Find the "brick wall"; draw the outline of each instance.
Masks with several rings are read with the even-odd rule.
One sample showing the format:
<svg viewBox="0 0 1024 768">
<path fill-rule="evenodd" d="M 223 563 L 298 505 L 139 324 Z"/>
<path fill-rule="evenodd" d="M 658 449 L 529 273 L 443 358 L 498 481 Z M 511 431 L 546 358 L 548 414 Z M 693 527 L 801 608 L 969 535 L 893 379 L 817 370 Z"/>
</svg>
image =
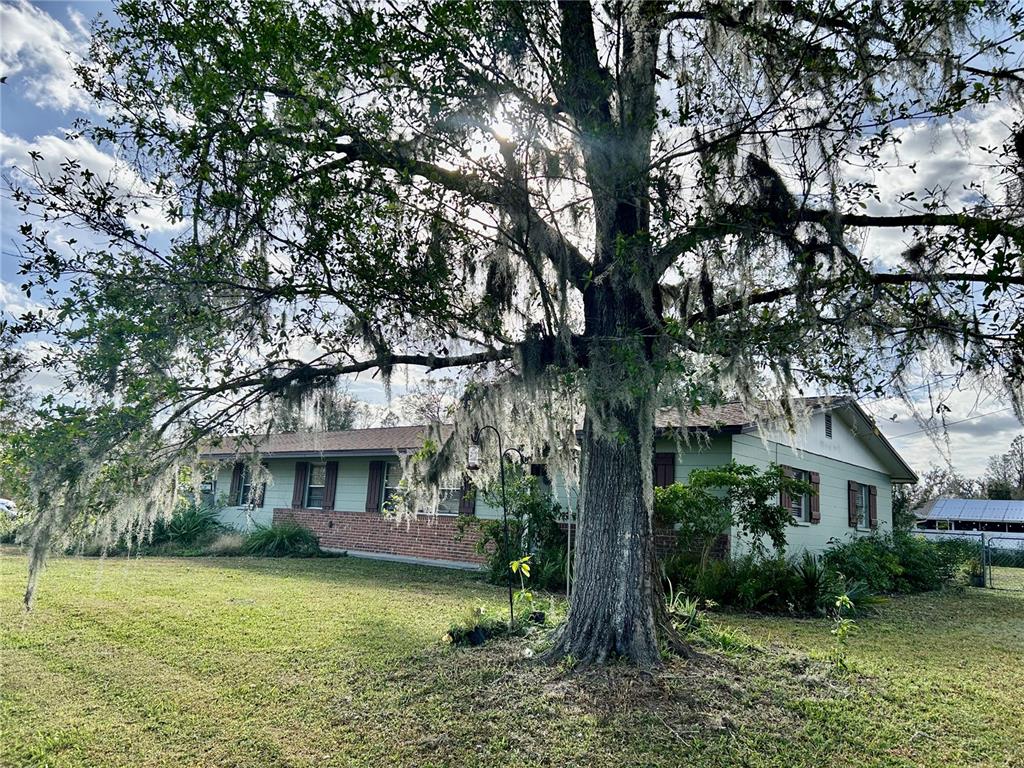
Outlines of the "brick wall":
<svg viewBox="0 0 1024 768">
<path fill-rule="evenodd" d="M 435 516 L 419 515 L 412 521 L 398 523 L 379 514 L 362 512 L 328 511 L 312 509 L 274 508 L 272 521 L 292 520 L 309 529 L 317 536 L 322 547 L 474 564 L 482 564 L 485 559 L 474 550 L 480 529 L 475 525 L 468 526 L 461 540 L 456 540 L 459 517 L 442 515 Z M 655 546 L 658 557 L 662 557 L 675 548 L 676 532 L 672 529 L 658 529 L 655 533 Z M 712 552 L 713 557 L 726 557 L 729 551 L 729 536 L 721 535 Z"/>
<path fill-rule="evenodd" d="M 475 550 L 475 544 L 479 536 L 478 526 L 468 526 L 461 540 L 456 540 L 458 517 L 441 515 L 434 516 L 420 515 L 408 522 L 399 522 L 375 513 L 312 509 L 274 508 L 272 521 L 292 520 L 309 529 L 317 536 L 322 547 L 327 548 L 476 564 L 484 563 L 484 559 Z"/>
</svg>

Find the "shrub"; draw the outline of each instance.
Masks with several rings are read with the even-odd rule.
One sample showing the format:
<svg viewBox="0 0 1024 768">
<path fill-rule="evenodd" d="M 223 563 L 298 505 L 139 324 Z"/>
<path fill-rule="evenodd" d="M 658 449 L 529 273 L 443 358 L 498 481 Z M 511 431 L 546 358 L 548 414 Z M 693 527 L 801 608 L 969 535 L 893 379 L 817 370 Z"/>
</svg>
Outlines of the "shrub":
<svg viewBox="0 0 1024 768">
<path fill-rule="evenodd" d="M 824 560 L 828 568 L 843 575 L 848 582 L 863 582 L 872 593 L 909 593 L 939 589 L 948 584 L 971 562 L 980 559 L 980 547 L 972 541 L 951 538 L 943 541 L 930 541 L 903 531 L 884 536 L 875 534 L 834 545 L 824 553 Z"/>
<path fill-rule="evenodd" d="M 705 568 L 718 535 L 734 526 L 751 541 L 757 554 L 763 554 L 761 540 L 766 536 L 777 551 L 782 551 L 786 542 L 785 530 L 792 522 L 791 511 L 779 504 L 780 492 L 796 495 L 813 492 L 810 484 L 786 476 L 780 465 L 774 464 L 762 472 L 752 465 L 739 464 L 734 461 L 724 466 L 692 470 L 686 484 L 676 483 L 655 489 L 654 512 L 658 526 L 675 526 L 680 547 L 700 552 L 700 568 Z"/>
<path fill-rule="evenodd" d="M 476 545 L 476 551 L 485 557 L 490 581 L 500 584 L 507 582 L 510 563 L 529 556 L 531 565 L 531 584 L 538 588 L 551 590 L 564 589 L 566 583 L 567 549 L 567 537 L 559 523 L 560 506 L 539 487 L 536 478 L 519 471 L 509 472 L 506 481 L 508 512 L 509 544 L 505 545 L 503 520 L 475 520 L 471 518 L 460 518 L 459 526 L 479 525 L 481 534 Z M 501 486 L 484 490 L 484 498 L 492 508 L 501 509 Z"/>
<path fill-rule="evenodd" d="M 158 544 L 168 541 L 181 547 L 193 546 L 212 539 L 216 534 L 222 531 L 223 527 L 219 521 L 218 511 L 211 507 L 191 502 L 180 504 L 175 510 L 170 520 L 165 523 L 154 526 L 152 544 Z"/>
<path fill-rule="evenodd" d="M 294 522 L 288 521 L 266 527 L 260 527 L 246 536 L 243 549 L 245 554 L 269 557 L 312 557 L 319 556 L 321 552 L 317 538 L 311 531 Z"/>
</svg>

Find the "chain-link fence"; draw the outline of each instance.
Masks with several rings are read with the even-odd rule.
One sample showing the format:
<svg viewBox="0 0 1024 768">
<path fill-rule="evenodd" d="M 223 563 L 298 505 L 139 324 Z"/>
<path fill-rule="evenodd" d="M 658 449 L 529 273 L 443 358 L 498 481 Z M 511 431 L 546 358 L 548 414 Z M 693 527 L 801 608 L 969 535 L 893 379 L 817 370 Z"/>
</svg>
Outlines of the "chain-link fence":
<svg viewBox="0 0 1024 768">
<path fill-rule="evenodd" d="M 987 586 L 997 589 L 1024 590 L 1024 534 L 1018 533 L 986 533 L 984 550 L 986 559 Z"/>
<path fill-rule="evenodd" d="M 1024 533 L 976 531 L 914 530 L 915 534 L 929 540 L 942 540 L 952 538 L 976 542 L 978 546 L 979 559 L 976 568 L 971 569 L 972 583 L 976 586 L 984 586 L 997 589 L 1024 590 Z"/>
</svg>

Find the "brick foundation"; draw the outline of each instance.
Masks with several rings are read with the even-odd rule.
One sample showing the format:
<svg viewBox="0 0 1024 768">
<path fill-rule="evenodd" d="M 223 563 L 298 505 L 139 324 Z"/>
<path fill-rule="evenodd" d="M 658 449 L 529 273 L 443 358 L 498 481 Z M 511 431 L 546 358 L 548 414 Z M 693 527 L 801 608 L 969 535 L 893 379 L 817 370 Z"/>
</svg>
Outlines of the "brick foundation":
<svg viewBox="0 0 1024 768">
<path fill-rule="evenodd" d="M 324 548 L 456 562 L 478 565 L 486 561 L 474 549 L 481 534 L 477 525 L 467 525 L 461 540 L 457 540 L 459 517 L 446 515 L 431 516 L 419 514 L 414 521 L 398 523 L 379 514 L 362 512 L 328 511 L 312 509 L 274 508 L 273 523 L 289 519 L 311 530 Z M 659 559 L 674 550 L 676 545 L 676 531 L 670 528 L 658 528 L 655 533 L 655 549 Z M 714 557 L 727 557 L 729 550 L 729 536 L 723 534 L 718 539 L 712 553 Z"/>
<path fill-rule="evenodd" d="M 474 550 L 480 529 L 474 525 L 467 527 L 461 540 L 456 540 L 459 517 L 443 515 L 420 515 L 408 522 L 398 522 L 375 513 L 312 509 L 274 508 L 273 523 L 289 519 L 311 530 L 318 538 L 321 546 L 327 548 L 481 565 L 485 559 Z"/>
</svg>

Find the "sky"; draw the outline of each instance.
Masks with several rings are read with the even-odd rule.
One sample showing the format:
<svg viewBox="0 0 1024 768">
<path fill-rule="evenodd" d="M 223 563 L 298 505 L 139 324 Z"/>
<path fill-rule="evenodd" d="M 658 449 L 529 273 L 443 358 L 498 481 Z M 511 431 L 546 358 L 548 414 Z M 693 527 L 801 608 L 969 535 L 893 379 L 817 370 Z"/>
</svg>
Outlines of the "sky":
<svg viewBox="0 0 1024 768">
<path fill-rule="evenodd" d="M 108 2 L 28 2 L 24 0 L 0 0 L 0 75 L 8 78 L 0 88 L 0 167 L 5 178 L 27 163 L 29 151 L 37 150 L 52 163 L 73 156 L 101 174 L 119 174 L 116 157 L 84 139 L 69 139 L 67 135 L 77 118 L 99 118 L 83 93 L 74 87 L 74 62 L 87 48 L 89 19 L 112 10 Z M 864 399 L 861 404 L 876 417 L 880 428 L 911 465 L 920 472 L 932 464 L 949 464 L 970 477 L 982 475 L 988 456 L 1005 451 L 1014 437 L 1024 432 L 1004 397 L 975 388 L 958 391 L 942 390 L 941 372 L 935 373 L 910 392 L 913 401 Z M 953 194 L 987 162 L 977 147 L 1001 142 L 1013 115 L 1009 105 L 997 105 L 984 114 L 973 116 L 961 126 L 908 130 L 900 146 L 898 158 L 903 166 L 925 158 L 928 178 L 900 176 L 886 181 L 890 190 L 900 190 L 905 183 L 918 187 L 948 184 Z M 4 189 L 0 205 L 0 313 L 19 314 L 33 305 L 18 288 L 17 228 L 21 220 Z M 369 402 L 383 404 L 386 396 L 378 380 L 364 376 L 352 382 L 351 393 Z M 891 231 L 876 236 L 866 245 L 883 252 L 890 245 L 898 253 L 902 234 Z M 946 406 L 941 415 L 948 427 L 938 432 L 922 430 L 922 423 L 939 424 L 935 406 L 941 401 Z M 405 389 L 405 383 L 397 376 L 394 389 L 399 396 Z M 45 375 L 34 382 L 38 388 L 48 385 Z"/>
</svg>

